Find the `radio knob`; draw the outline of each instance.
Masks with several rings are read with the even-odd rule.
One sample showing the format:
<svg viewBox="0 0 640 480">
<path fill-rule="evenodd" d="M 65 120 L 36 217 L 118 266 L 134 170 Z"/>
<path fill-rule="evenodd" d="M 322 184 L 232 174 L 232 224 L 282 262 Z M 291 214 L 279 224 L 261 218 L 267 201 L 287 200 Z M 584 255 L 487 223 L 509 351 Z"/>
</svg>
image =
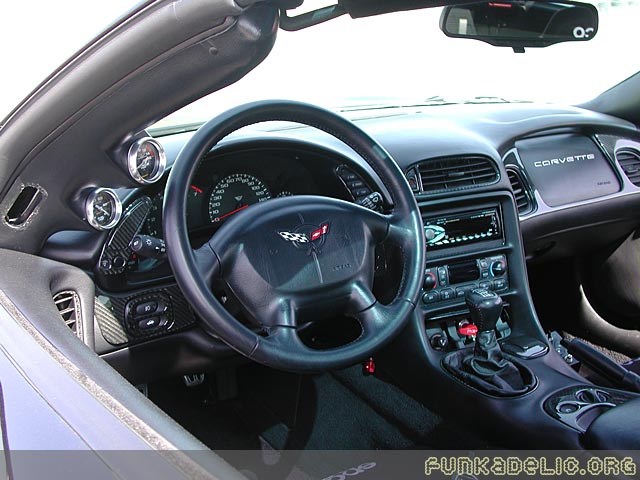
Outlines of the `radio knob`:
<svg viewBox="0 0 640 480">
<path fill-rule="evenodd" d="M 434 229 L 430 228 L 425 228 L 424 232 L 426 241 L 430 241 L 434 239 L 436 235 L 436 231 Z"/>
<path fill-rule="evenodd" d="M 435 275 L 431 272 L 426 272 L 423 284 L 423 287 L 425 291 L 429 291 L 436 287 L 437 285 L 437 280 Z"/>
<path fill-rule="evenodd" d="M 490 269 L 493 276 L 500 276 L 504 274 L 506 270 L 506 264 L 503 260 L 499 260 L 492 263 Z"/>
</svg>

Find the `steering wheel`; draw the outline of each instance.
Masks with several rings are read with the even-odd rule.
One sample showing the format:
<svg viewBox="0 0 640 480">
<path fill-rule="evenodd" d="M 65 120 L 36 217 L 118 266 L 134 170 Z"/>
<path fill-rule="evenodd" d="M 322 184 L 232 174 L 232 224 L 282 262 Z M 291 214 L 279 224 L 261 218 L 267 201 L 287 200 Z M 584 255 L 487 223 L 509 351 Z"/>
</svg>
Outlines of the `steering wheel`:
<svg viewBox="0 0 640 480">
<path fill-rule="evenodd" d="M 330 111 L 309 104 L 289 101 L 260 101 L 237 107 L 205 123 L 184 146 L 171 170 L 165 190 L 163 228 L 169 261 L 179 287 L 199 317 L 204 328 L 243 355 L 265 365 L 284 370 L 310 372 L 346 367 L 365 359 L 400 332 L 413 312 L 421 288 L 425 258 L 425 245 L 419 208 L 402 172 L 386 150 L 350 121 Z M 376 172 L 388 190 L 393 213 L 382 214 L 343 200 L 319 196 L 294 196 L 274 199 L 254 205 L 236 214 L 222 225 L 206 244 L 195 250 L 190 246 L 186 221 L 186 200 L 192 178 L 202 158 L 223 138 L 240 128 L 263 121 L 289 121 L 315 127 L 336 137 L 357 152 Z M 336 348 L 320 350 L 309 347 L 299 338 L 296 328 L 309 319 L 345 315 L 355 318 L 361 324 L 361 334 L 356 340 Z M 402 277 L 395 298 L 387 304 L 379 303 L 372 292 L 375 264 L 375 247 L 383 241 L 397 245 L 401 251 Z M 262 328 L 257 332 L 237 321 L 212 293 L 213 281 L 224 281 L 246 313 Z"/>
</svg>

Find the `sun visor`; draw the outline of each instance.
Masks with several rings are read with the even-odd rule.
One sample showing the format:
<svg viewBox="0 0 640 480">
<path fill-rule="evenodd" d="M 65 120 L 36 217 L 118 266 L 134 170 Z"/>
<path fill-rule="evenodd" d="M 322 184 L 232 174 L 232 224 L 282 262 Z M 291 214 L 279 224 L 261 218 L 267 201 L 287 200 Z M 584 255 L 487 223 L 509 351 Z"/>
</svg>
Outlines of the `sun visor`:
<svg viewBox="0 0 640 480">
<path fill-rule="evenodd" d="M 533 185 L 547 205 L 554 207 L 595 198 L 618 192 L 620 188 L 620 182 L 610 164 L 594 141 L 586 136 L 570 134 L 564 134 L 521 140 L 515 143 L 519 156 Z"/>
</svg>

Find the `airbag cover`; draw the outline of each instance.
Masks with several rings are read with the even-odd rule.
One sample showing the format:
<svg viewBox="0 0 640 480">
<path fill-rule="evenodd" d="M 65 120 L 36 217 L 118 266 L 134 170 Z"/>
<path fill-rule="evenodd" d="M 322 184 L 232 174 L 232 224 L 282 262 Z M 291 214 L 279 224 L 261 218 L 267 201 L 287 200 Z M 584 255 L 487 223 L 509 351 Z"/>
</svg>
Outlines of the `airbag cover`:
<svg viewBox="0 0 640 480">
<path fill-rule="evenodd" d="M 599 197 L 617 192 L 620 188 L 619 180 L 609 163 L 595 143 L 588 137 L 572 134 L 563 134 L 522 140 L 515 143 L 522 162 L 533 184 L 547 205 L 554 207 Z"/>
</svg>

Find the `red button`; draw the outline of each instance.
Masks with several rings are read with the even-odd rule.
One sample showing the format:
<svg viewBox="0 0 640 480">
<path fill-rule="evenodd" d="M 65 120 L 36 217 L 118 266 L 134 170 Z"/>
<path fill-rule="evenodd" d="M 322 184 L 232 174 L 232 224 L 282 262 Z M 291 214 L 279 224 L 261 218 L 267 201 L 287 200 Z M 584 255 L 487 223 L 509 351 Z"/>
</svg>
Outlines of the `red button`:
<svg viewBox="0 0 640 480">
<path fill-rule="evenodd" d="M 364 365 L 364 370 L 365 374 L 374 374 L 376 369 L 376 366 L 374 361 L 373 358 L 369 358 L 367 362 Z"/>
<path fill-rule="evenodd" d="M 476 336 L 478 332 L 478 327 L 475 325 L 470 323 L 459 327 L 458 328 L 457 330 L 460 335 L 465 336 Z"/>
</svg>

